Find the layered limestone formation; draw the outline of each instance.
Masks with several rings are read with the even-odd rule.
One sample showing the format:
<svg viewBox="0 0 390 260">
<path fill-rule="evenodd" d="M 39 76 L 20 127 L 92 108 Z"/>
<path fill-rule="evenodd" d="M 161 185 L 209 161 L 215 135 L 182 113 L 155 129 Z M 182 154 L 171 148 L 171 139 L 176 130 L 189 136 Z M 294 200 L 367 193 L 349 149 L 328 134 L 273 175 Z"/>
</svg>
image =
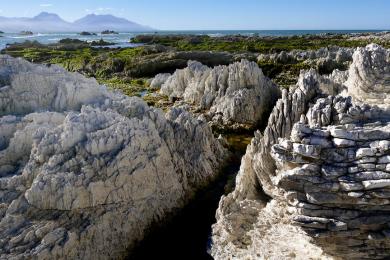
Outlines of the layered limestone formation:
<svg viewBox="0 0 390 260">
<path fill-rule="evenodd" d="M 378 97 L 369 100 L 372 105 L 386 99 L 388 85 L 386 71 L 389 65 L 388 51 L 376 45 L 370 45 L 365 48 L 357 48 L 345 84 L 339 83 L 346 78 L 345 73 L 336 72 L 327 77 L 322 77 L 313 71 L 302 72 L 296 87 L 284 92 L 271 114 L 268 125 L 263 134 L 257 133 L 243 158 L 241 168 L 237 178 L 235 191 L 222 199 L 217 212 L 217 222 L 213 227 L 213 243 L 212 254 L 217 259 L 241 258 L 258 259 L 305 259 L 312 258 L 381 259 L 390 256 L 389 215 L 390 198 L 388 191 L 390 175 L 388 157 L 390 153 L 390 115 L 385 105 L 379 107 L 364 103 L 362 96 L 354 95 L 356 88 L 364 89 L 370 87 L 372 96 Z M 343 91 L 343 96 L 336 94 Z M 357 77 L 357 73 L 365 77 Z"/>
<path fill-rule="evenodd" d="M 86 79 L 78 74 L 69 73 L 56 66 L 49 67 L 31 64 L 23 60 L 0 56 L 0 235 L 0 259 L 7 259 L 65 259 L 114 259 L 124 257 L 129 249 L 142 238 L 151 224 L 163 221 L 166 216 L 187 203 L 197 189 L 205 185 L 215 177 L 227 153 L 220 143 L 214 138 L 207 122 L 192 117 L 191 113 L 179 108 L 173 108 L 165 114 L 160 110 L 149 107 L 141 99 L 126 97 L 122 94 L 109 92 L 91 79 Z"/>
<path fill-rule="evenodd" d="M 205 111 L 208 119 L 219 125 L 230 126 L 236 124 L 254 127 L 266 117 L 279 96 L 279 88 L 263 75 L 261 70 L 256 63 L 243 60 L 227 66 L 219 66 L 210 68 L 198 62 L 190 61 L 187 68 L 182 70 L 178 70 L 170 77 L 166 81 L 161 88 L 161 93 L 166 95 L 173 99 L 182 99 L 187 103 L 196 106 L 200 111 Z"/>
</svg>

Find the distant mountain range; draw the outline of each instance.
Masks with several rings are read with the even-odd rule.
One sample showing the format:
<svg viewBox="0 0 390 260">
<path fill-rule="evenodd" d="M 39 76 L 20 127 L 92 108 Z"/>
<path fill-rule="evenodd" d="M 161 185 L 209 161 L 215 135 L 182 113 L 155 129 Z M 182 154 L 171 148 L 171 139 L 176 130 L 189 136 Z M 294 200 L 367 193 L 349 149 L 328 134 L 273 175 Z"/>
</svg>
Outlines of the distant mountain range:
<svg viewBox="0 0 390 260">
<path fill-rule="evenodd" d="M 111 30 L 121 32 L 128 32 L 151 31 L 155 29 L 147 26 L 141 25 L 123 18 L 119 18 L 112 15 L 100 15 L 90 14 L 72 23 L 64 20 L 56 14 L 52 13 L 43 12 L 32 18 L 22 17 L 4 17 L 0 16 L 0 31 L 9 32 L 31 31 L 35 33 L 38 32 L 77 32 L 81 31 L 100 32 L 104 30 Z"/>
</svg>

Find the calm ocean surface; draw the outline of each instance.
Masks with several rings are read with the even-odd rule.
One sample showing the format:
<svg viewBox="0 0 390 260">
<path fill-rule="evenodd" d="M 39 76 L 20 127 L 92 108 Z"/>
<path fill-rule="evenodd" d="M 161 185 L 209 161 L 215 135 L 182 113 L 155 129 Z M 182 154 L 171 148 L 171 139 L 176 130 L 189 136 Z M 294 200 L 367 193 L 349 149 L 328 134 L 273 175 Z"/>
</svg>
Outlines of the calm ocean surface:
<svg viewBox="0 0 390 260">
<path fill-rule="evenodd" d="M 1 34 L 0 41 L 0 49 L 5 48 L 6 44 L 18 42 L 22 42 L 26 40 L 35 40 L 45 44 L 51 43 L 55 43 L 64 38 L 71 38 L 89 41 L 98 40 L 102 38 L 107 41 L 115 43 L 114 47 L 134 47 L 134 44 L 129 43 L 129 40 L 133 37 L 139 34 L 153 34 L 156 32 L 148 32 L 146 33 L 139 32 L 135 33 L 122 33 L 115 35 L 99 35 L 93 36 L 82 36 L 77 33 L 39 33 L 29 36 L 23 36 L 23 35 L 7 33 Z M 299 35 L 312 34 L 335 33 L 351 33 L 374 32 L 381 32 L 378 30 L 227 30 L 219 31 L 159 31 L 155 34 L 165 35 L 163 34 L 189 34 L 208 35 L 216 37 L 220 36 L 236 34 L 247 35 L 274 36 L 286 36 Z"/>
</svg>

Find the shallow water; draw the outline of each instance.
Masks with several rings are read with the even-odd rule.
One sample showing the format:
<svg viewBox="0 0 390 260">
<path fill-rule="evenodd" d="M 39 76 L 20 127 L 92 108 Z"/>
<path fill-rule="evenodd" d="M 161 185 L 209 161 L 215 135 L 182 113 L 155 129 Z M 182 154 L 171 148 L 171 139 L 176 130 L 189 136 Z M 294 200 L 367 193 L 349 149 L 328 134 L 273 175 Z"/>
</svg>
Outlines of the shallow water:
<svg viewBox="0 0 390 260">
<path fill-rule="evenodd" d="M 57 43 L 59 40 L 67 38 L 83 40 L 84 41 L 97 41 L 101 39 L 116 44 L 111 47 L 135 47 L 140 45 L 138 44 L 133 44 L 128 41 L 136 35 L 135 33 L 123 33 L 108 35 L 100 35 L 102 34 L 87 36 L 82 36 L 75 32 L 73 33 L 39 33 L 32 35 L 20 35 L 16 33 L 9 33 L 1 34 L 0 41 L 0 49 L 5 48 L 7 44 L 18 43 L 23 42 L 26 40 L 37 41 L 43 44 L 48 44 Z"/>
<path fill-rule="evenodd" d="M 244 154 L 248 145 L 249 145 L 253 137 L 253 134 L 249 133 L 245 133 L 241 134 L 232 133 L 225 136 L 225 137 L 227 140 L 227 141 L 232 148 L 231 149 L 240 153 L 240 154 Z"/>
</svg>

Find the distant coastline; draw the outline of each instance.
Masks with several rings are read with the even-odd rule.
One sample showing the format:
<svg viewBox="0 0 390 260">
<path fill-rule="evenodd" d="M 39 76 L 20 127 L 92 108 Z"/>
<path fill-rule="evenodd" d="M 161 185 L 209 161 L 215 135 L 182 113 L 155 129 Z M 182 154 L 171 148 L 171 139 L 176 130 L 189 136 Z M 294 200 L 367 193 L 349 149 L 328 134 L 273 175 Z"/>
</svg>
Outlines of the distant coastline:
<svg viewBox="0 0 390 260">
<path fill-rule="evenodd" d="M 124 32 L 129 31 L 135 31 L 139 32 L 144 31 L 153 31 L 156 29 L 122 18 L 107 14 L 102 15 L 94 14 L 89 14 L 75 21 L 71 22 L 65 20 L 55 13 L 42 12 L 32 18 L 24 17 L 8 17 L 0 16 L 0 30 L 5 32 L 16 33 L 23 31 L 29 31 L 39 33 L 52 33 L 62 31 L 62 32 L 85 31 L 100 32 L 104 30 L 108 30 Z"/>
<path fill-rule="evenodd" d="M 314 35 L 331 33 L 329 34 L 342 34 L 365 33 L 378 33 L 390 30 L 154 30 L 156 31 L 132 32 L 124 32 L 114 35 L 101 35 L 99 32 L 95 35 L 80 35 L 80 32 L 64 32 L 42 33 L 36 32 L 32 35 L 21 35 L 18 33 L 9 33 L 5 32 L 0 39 L 0 50 L 6 47 L 7 44 L 11 44 L 16 42 L 20 43 L 26 40 L 37 41 L 43 44 L 57 43 L 59 41 L 66 38 L 79 39 L 85 41 L 95 41 L 103 39 L 116 44 L 111 47 L 135 47 L 136 45 L 129 43 L 130 39 L 140 34 L 157 34 L 161 35 L 174 34 L 184 34 L 207 35 L 215 37 L 230 35 L 239 35 L 252 36 L 256 35 L 261 36 L 268 36 L 272 37 L 285 36 Z"/>
<path fill-rule="evenodd" d="M 370 33 L 383 32 L 390 31 L 390 29 L 370 29 L 362 30 L 364 29 L 349 30 L 345 29 L 335 30 L 300 30 L 295 30 L 159 30 L 156 32 L 163 34 L 171 34 L 175 33 L 182 34 L 210 34 L 219 33 L 223 35 L 230 35 L 234 34 L 235 35 L 240 34 L 244 35 L 257 34 L 261 36 L 290 36 L 299 35 L 314 34 L 312 35 L 327 33 L 337 34 L 360 33 Z"/>
</svg>

